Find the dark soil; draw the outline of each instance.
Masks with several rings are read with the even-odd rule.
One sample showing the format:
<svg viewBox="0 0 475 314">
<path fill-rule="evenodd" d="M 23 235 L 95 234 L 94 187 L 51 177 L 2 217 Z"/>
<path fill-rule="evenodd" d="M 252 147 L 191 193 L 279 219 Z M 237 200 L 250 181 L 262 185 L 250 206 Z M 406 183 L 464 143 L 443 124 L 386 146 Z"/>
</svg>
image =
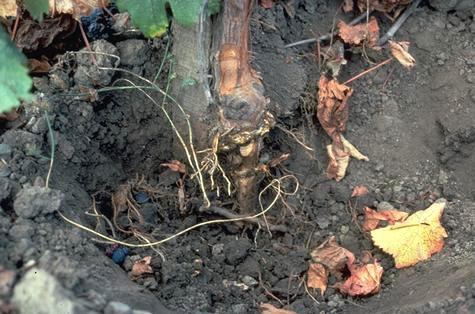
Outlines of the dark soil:
<svg viewBox="0 0 475 314">
<path fill-rule="evenodd" d="M 324 174 L 327 159 L 324 147 L 330 140 L 316 120 L 314 111 L 317 80 L 320 74 L 313 45 L 284 49 L 285 44 L 330 31 L 340 1 L 288 0 L 295 13 L 293 18 L 279 1 L 272 9 L 255 8 L 251 22 L 253 65 L 262 75 L 271 110 L 281 125 L 304 137 L 307 144 L 315 149 L 314 159 L 291 136 L 276 128 L 267 137 L 263 160 L 290 153 L 290 159 L 271 171 L 275 178 L 292 172 L 301 184 L 298 194 L 286 197 L 286 207 L 281 201 L 268 213 L 268 219 L 286 226 L 290 232 L 272 232 L 249 225 L 218 224 L 195 229 L 160 246 L 158 250 L 132 248 L 122 265 L 117 265 L 106 255 L 111 245 L 94 242 L 92 236 L 64 221 L 57 213 L 58 209 L 66 216 L 94 229 L 97 221 L 84 213 L 90 210 L 94 196 L 97 210 L 112 218 L 111 194 L 128 182 L 133 186 L 132 194 L 146 187 L 152 199 L 139 206 L 145 219 L 139 230 L 155 239 L 161 239 L 196 223 L 221 217 L 198 210 L 201 204 L 199 191 L 193 182 L 185 182 L 187 204 L 181 210 L 177 196 L 180 177 L 160 164 L 173 159 L 172 129 L 159 109 L 137 90 L 114 91 L 99 94 L 98 100 L 90 102 L 87 95 L 79 91 L 79 85 L 98 88 L 119 79 L 136 79 L 131 74 L 93 69 L 87 55 L 66 54 L 48 76 L 35 77 L 35 86 L 39 99 L 35 106 L 25 107 L 19 121 L 3 123 L 0 135 L 0 186 L 0 313 L 12 306 L 22 313 L 258 313 L 258 303 L 268 303 L 303 313 L 475 313 L 475 123 L 475 7 L 468 1 L 428 1 L 402 26 L 395 39 L 411 41 L 410 51 L 418 63 L 410 72 L 394 62 L 351 83 L 355 91 L 349 102 L 350 116 L 345 137 L 370 158 L 369 162 L 352 160 L 346 178 L 338 183 L 327 179 Z M 406 269 L 397 270 L 391 257 L 373 247 L 370 238 L 359 230 L 364 206 L 383 207 L 389 203 L 399 209 L 412 212 L 425 208 L 440 197 L 449 200 L 441 222 L 449 234 L 443 250 L 429 260 Z M 303 288 L 310 250 L 331 235 L 335 235 L 341 245 L 358 255 L 369 249 L 384 267 L 381 291 L 375 296 L 364 298 L 345 297 L 330 287 L 323 296 L 313 292 L 317 304 Z M 100 40 L 93 44 L 94 50 L 121 55 L 120 67 L 153 80 L 162 60 L 167 39 L 150 41 L 137 37 Z M 347 54 L 348 62 L 341 75 L 342 82 L 371 66 L 361 55 Z M 154 274 L 136 279 L 129 275 L 133 261 L 151 255 Z M 44 187 L 49 166 L 51 141 L 45 110 L 51 122 L 57 149 L 48 189 Z M 352 188 L 360 184 L 367 186 L 371 193 L 357 199 L 350 199 Z M 102 55 L 97 61 L 101 66 L 116 66 L 116 60 Z M 391 22 L 382 15 L 377 16 L 384 32 Z M 126 227 L 130 222 L 118 216 L 118 223 Z M 152 95 L 160 105 L 161 95 Z M 351 13 L 340 17 L 351 21 Z M 100 230 L 111 232 L 104 224 Z M 121 240 L 128 237 L 118 232 Z"/>
</svg>

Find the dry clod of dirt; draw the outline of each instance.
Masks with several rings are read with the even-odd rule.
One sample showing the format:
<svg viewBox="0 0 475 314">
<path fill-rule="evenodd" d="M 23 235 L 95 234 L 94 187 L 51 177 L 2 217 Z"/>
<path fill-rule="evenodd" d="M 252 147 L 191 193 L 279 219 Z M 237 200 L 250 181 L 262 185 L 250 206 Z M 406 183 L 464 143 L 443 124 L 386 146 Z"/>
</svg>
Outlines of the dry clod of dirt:
<svg viewBox="0 0 475 314">
<path fill-rule="evenodd" d="M 31 187 L 23 188 L 16 197 L 14 204 L 15 213 L 19 216 L 25 218 L 34 218 L 40 215 L 43 215 L 55 212 L 60 208 L 65 195 L 61 191 L 44 187 L 33 186 Z"/>
</svg>

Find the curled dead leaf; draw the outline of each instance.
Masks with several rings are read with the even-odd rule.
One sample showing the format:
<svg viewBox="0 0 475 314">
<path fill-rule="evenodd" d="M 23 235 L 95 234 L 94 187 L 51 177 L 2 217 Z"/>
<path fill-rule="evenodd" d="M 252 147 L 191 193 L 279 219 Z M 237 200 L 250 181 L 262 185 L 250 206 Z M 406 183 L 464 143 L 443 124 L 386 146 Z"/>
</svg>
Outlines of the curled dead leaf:
<svg viewBox="0 0 475 314">
<path fill-rule="evenodd" d="M 380 288 L 381 277 L 383 273 L 383 269 L 376 260 L 371 264 L 365 264 L 361 265 L 355 264 L 347 264 L 351 274 L 349 278 L 345 282 L 336 284 L 335 287 L 345 294 L 352 296 L 365 296 L 374 294 L 378 292 Z"/>
<path fill-rule="evenodd" d="M 446 204 L 446 200 L 440 199 L 424 210 L 418 211 L 410 216 L 403 222 L 397 222 L 393 225 L 371 231 L 371 236 L 374 244 L 380 248 L 385 252 L 391 254 L 394 258 L 396 264 L 396 268 L 401 268 L 411 266 L 421 261 L 428 259 L 431 255 L 441 251 L 444 245 L 444 239 L 448 236 L 440 221 L 442 215 Z"/>
<path fill-rule="evenodd" d="M 307 274 L 307 287 L 312 288 L 320 289 L 320 292 L 323 297 L 327 287 L 328 277 L 328 273 L 324 265 L 323 265 L 319 263 L 311 263 L 310 262 L 309 267 Z"/>
<path fill-rule="evenodd" d="M 185 174 L 186 172 L 186 167 L 184 164 L 177 160 L 172 160 L 168 163 L 163 163 L 160 165 L 166 167 L 175 172 L 177 172 Z"/>
<path fill-rule="evenodd" d="M 391 52 L 392 55 L 405 67 L 409 69 L 415 66 L 416 62 L 414 58 L 410 55 L 408 51 L 410 42 L 407 42 L 403 41 L 399 42 L 389 41 L 389 45 Z"/>
<path fill-rule="evenodd" d="M 362 185 L 359 185 L 355 187 L 352 192 L 351 197 L 358 197 L 366 195 L 369 192 L 366 186 Z"/>
<path fill-rule="evenodd" d="M 338 277 L 341 277 L 343 271 L 348 263 L 353 264 L 355 260 L 353 253 L 337 244 L 335 236 L 332 236 L 326 240 L 319 246 L 311 251 L 311 255 L 313 263 L 319 263 L 327 267 L 330 273 L 331 273 Z"/>
<path fill-rule="evenodd" d="M 364 231 L 370 231 L 376 229 L 380 221 L 388 221 L 389 224 L 392 225 L 397 222 L 403 222 L 409 215 L 408 213 L 396 210 L 388 210 L 376 211 L 368 207 L 364 208 L 365 215 L 365 219 L 362 227 Z"/>
<path fill-rule="evenodd" d="M 49 0 L 49 6 L 51 11 L 53 15 L 57 13 L 62 14 L 71 14 L 75 19 L 79 19 L 82 16 L 87 16 L 91 14 L 94 9 L 99 8 L 105 8 L 108 4 L 108 0 Z"/>
<path fill-rule="evenodd" d="M 347 102 L 353 91 L 350 87 L 338 83 L 335 79 L 329 80 L 323 74 L 320 78 L 319 83 L 317 111 L 317 118 L 322 126 L 333 141 L 339 141 L 339 135 L 345 130 L 345 126 L 348 119 L 348 111 Z"/>
<path fill-rule="evenodd" d="M 259 306 L 262 311 L 262 314 L 298 314 L 295 312 L 290 310 L 280 309 L 277 308 L 271 304 L 267 303 L 261 303 Z"/>
<path fill-rule="evenodd" d="M 344 42 L 348 44 L 357 46 L 366 43 L 370 47 L 374 46 L 377 44 L 379 37 L 379 27 L 377 21 L 375 17 L 371 17 L 370 21 L 367 23 L 363 23 L 357 24 L 353 26 L 347 24 L 343 21 L 338 22 L 339 32 L 339 36 Z"/>
<path fill-rule="evenodd" d="M 30 72 L 35 73 L 47 73 L 51 70 L 51 66 L 46 58 L 38 59 L 30 58 L 32 59 L 28 59 L 28 61 L 27 65 Z"/>
<path fill-rule="evenodd" d="M 145 274 L 153 274 L 153 270 L 151 266 L 150 265 L 152 257 L 151 256 L 147 256 L 142 259 L 134 262 L 133 267 L 132 265 L 131 275 L 135 277 L 137 277 L 141 276 Z"/>
<path fill-rule="evenodd" d="M 327 146 L 327 152 L 329 159 L 329 161 L 326 172 L 328 178 L 334 179 L 337 181 L 341 181 L 344 177 L 349 164 L 350 157 L 353 157 L 359 160 L 369 161 L 368 157 L 364 155 L 354 146 L 341 135 L 340 136 L 340 145 L 334 142 L 333 144 Z"/>
</svg>

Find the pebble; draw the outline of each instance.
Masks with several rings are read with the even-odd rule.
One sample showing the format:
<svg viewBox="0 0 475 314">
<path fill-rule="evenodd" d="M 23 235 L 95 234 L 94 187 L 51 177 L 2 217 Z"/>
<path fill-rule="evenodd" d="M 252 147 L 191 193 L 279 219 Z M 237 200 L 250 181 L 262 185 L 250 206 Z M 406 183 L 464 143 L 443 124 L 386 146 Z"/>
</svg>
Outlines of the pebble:
<svg viewBox="0 0 475 314">
<path fill-rule="evenodd" d="M 5 159 L 9 158 L 12 152 L 12 147 L 7 144 L 1 143 L 0 146 L 0 157 Z"/>
<path fill-rule="evenodd" d="M 150 201 L 150 197 L 147 193 L 143 192 L 139 192 L 134 195 L 134 197 L 135 201 L 139 204 L 144 204 Z"/>
<path fill-rule="evenodd" d="M 240 238 L 242 239 L 234 240 L 229 242 L 224 249 L 224 252 L 227 262 L 232 265 L 236 265 L 240 263 L 247 255 L 248 254 L 248 250 L 251 248 L 251 244 L 249 240 L 244 238 Z"/>
<path fill-rule="evenodd" d="M 212 254 L 213 256 L 217 256 L 223 253 L 224 248 L 224 244 L 223 243 L 219 243 L 212 246 Z"/>
<path fill-rule="evenodd" d="M 380 211 L 387 210 L 391 210 L 395 208 L 389 203 L 385 201 L 383 201 L 381 202 L 377 205 L 377 210 Z"/>
<path fill-rule="evenodd" d="M 242 282 L 248 286 L 251 287 L 256 286 L 258 285 L 258 281 L 252 277 L 248 275 L 246 275 L 242 278 Z"/>
<path fill-rule="evenodd" d="M 340 232 L 343 234 L 347 234 L 349 231 L 349 227 L 345 225 L 343 225 L 342 227 L 341 225 Z"/>
<path fill-rule="evenodd" d="M 123 303 L 115 301 L 113 301 L 108 303 L 104 310 L 104 314 L 133 314 L 132 309 L 127 305 Z"/>
<path fill-rule="evenodd" d="M 158 284 L 155 278 L 151 277 L 146 277 L 143 282 L 143 286 L 151 290 L 156 290 L 158 288 Z"/>
<path fill-rule="evenodd" d="M 338 306 L 338 302 L 334 301 L 329 301 L 327 304 L 328 306 L 333 307 L 337 307 Z"/>
<path fill-rule="evenodd" d="M 0 177 L 8 177 L 12 172 L 9 166 L 7 165 L 2 162 L 0 162 Z"/>
</svg>

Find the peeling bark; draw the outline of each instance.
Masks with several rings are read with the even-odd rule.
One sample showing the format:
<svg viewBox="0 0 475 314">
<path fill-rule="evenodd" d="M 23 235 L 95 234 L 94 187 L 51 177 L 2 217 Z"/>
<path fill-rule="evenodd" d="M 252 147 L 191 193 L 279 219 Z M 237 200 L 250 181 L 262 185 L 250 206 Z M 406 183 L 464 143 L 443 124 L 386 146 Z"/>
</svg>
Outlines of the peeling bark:
<svg viewBox="0 0 475 314">
<path fill-rule="evenodd" d="M 191 116 L 190 120 L 198 150 L 210 145 L 209 140 L 217 131 L 220 135 L 218 151 L 234 155 L 233 160 L 238 161 L 233 172 L 233 177 L 237 192 L 237 199 L 241 212 L 248 212 L 254 209 L 258 195 L 256 170 L 262 145 L 262 136 L 270 130 L 274 123 L 274 117 L 266 111 L 267 101 L 264 95 L 264 89 L 259 74 L 251 68 L 249 58 L 249 25 L 253 0 L 227 0 L 222 2 L 221 11 L 211 28 L 208 17 L 193 29 L 186 29 L 176 25 L 173 30 L 174 40 L 173 53 L 177 62 L 176 75 L 172 91 L 187 113 Z M 214 84 L 213 89 L 216 105 L 209 106 L 213 99 L 210 94 L 207 77 L 209 67 L 213 67 Z M 192 86 L 183 86 L 182 81 L 189 76 L 198 83 Z M 179 121 L 183 119 L 178 112 L 175 116 L 179 129 L 183 130 L 187 127 Z M 177 145 L 174 152 L 182 150 Z M 217 119 L 219 123 L 213 123 Z"/>
<path fill-rule="evenodd" d="M 247 212 L 254 208 L 257 198 L 257 177 L 256 168 L 262 144 L 262 135 L 268 132 L 274 123 L 272 115 L 266 111 L 267 100 L 264 96 L 264 89 L 259 74 L 250 67 L 249 52 L 249 24 L 253 0 L 229 0 L 223 2 L 223 8 L 214 35 L 214 42 L 217 60 L 215 71 L 215 88 L 219 99 L 220 121 L 222 131 L 227 134 L 221 143 L 221 150 L 232 150 L 239 155 L 240 164 L 233 175 L 237 191 L 237 198 L 242 212 Z"/>
</svg>

